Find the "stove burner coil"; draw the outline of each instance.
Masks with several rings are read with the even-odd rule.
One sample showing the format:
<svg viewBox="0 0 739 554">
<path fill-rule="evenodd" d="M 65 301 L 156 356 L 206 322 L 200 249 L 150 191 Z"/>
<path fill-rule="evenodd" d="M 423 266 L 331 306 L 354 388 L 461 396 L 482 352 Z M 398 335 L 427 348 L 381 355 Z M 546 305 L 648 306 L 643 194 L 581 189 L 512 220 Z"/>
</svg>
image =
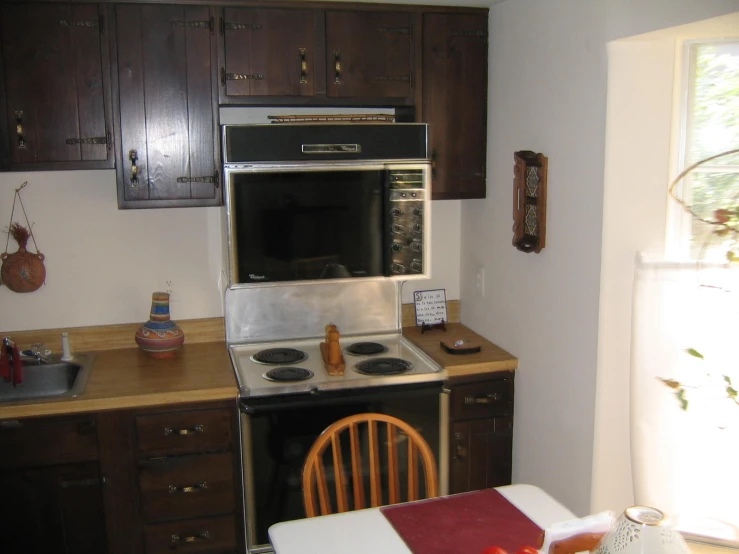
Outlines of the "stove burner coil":
<svg viewBox="0 0 739 554">
<path fill-rule="evenodd" d="M 268 349 L 262 350 L 253 355 L 251 359 L 255 362 L 260 363 L 278 365 L 299 363 L 307 359 L 307 354 L 303 351 L 291 348 L 272 348 Z"/>
<path fill-rule="evenodd" d="M 386 357 L 387 358 L 378 358 L 362 361 L 355 366 L 357 372 L 369 375 L 395 375 L 404 373 L 412 369 L 413 365 L 409 362 L 403 359 Z"/>
<path fill-rule="evenodd" d="M 375 355 L 389 351 L 387 347 L 379 343 L 373 342 L 358 342 L 350 345 L 344 350 L 348 353 L 355 355 Z"/>
<path fill-rule="evenodd" d="M 266 372 L 263 376 L 266 379 L 271 381 L 286 382 L 303 381 L 309 379 L 314 375 L 312 371 L 304 368 L 290 366 L 292 367 L 277 367 Z"/>
</svg>

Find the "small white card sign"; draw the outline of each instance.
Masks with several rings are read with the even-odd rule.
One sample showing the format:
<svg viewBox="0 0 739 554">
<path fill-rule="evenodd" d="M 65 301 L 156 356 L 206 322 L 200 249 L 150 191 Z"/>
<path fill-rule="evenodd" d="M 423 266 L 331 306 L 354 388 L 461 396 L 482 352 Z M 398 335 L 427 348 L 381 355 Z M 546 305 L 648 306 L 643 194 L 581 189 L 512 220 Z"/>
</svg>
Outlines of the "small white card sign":
<svg viewBox="0 0 739 554">
<path fill-rule="evenodd" d="M 446 304 L 445 289 L 434 289 L 436 290 L 418 291 L 414 291 L 414 296 L 416 315 L 416 323 L 419 327 L 423 324 L 434 324 L 448 321 Z"/>
</svg>

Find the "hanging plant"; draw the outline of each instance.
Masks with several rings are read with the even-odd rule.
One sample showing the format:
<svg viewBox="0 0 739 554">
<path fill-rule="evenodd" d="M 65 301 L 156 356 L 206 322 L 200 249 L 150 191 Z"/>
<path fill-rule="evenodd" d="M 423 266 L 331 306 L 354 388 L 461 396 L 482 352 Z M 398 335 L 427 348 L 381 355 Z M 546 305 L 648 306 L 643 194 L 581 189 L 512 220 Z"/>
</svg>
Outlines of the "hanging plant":
<svg viewBox="0 0 739 554">
<path fill-rule="evenodd" d="M 33 292 L 41 287 L 45 281 L 46 271 L 43 261 L 45 257 L 37 248 L 35 254 L 27 251 L 26 247 L 29 239 L 33 240 L 36 246 L 30 227 L 25 227 L 19 223 L 11 223 L 8 228 L 8 239 L 6 243 L 6 251 L 0 255 L 2 266 L 0 270 L 0 284 L 4 284 L 9 290 L 19 293 Z M 8 254 L 7 249 L 11 236 L 18 245 L 18 251 Z M 15 200 L 19 200 L 25 217 L 25 210 L 20 199 L 20 190 L 28 184 L 24 182 L 19 189 L 16 189 L 13 207 L 14 212 Z M 11 222 L 13 217 L 13 211 L 11 213 Z"/>
</svg>

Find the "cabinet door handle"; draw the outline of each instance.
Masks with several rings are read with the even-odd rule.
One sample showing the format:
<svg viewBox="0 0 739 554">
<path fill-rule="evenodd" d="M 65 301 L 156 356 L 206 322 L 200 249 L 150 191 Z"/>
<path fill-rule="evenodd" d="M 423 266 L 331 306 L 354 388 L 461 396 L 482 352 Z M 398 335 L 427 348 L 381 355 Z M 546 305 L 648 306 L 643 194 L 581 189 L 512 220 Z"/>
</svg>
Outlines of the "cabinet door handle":
<svg viewBox="0 0 739 554">
<path fill-rule="evenodd" d="M 300 83 L 305 85 L 308 81 L 308 65 L 306 55 L 306 48 L 299 48 L 300 72 Z"/>
<path fill-rule="evenodd" d="M 464 400 L 464 404 L 490 404 L 496 401 L 501 400 L 502 396 L 500 393 L 492 393 L 482 396 L 466 396 Z"/>
<path fill-rule="evenodd" d="M 186 486 L 179 486 L 171 485 L 167 488 L 170 494 L 179 493 L 191 493 L 198 492 L 204 490 L 208 488 L 207 482 L 199 482 L 192 485 Z"/>
<path fill-rule="evenodd" d="M 335 65 L 335 77 L 334 84 L 342 84 L 341 76 L 342 78 L 341 55 L 340 49 L 335 49 L 333 50 Z"/>
<path fill-rule="evenodd" d="M 138 156 L 136 150 L 131 150 L 129 153 L 129 159 L 131 163 L 131 172 L 130 183 L 133 188 L 138 188 L 139 184 L 138 174 L 140 167 L 136 164 L 138 164 Z"/>
<path fill-rule="evenodd" d="M 69 145 L 105 145 L 109 151 L 111 148 L 111 137 L 110 133 L 106 133 L 106 135 L 102 137 L 80 138 L 70 138 L 65 140 L 65 143 Z"/>
<path fill-rule="evenodd" d="M 178 428 L 168 427 L 164 429 L 164 435 L 175 435 L 182 436 L 189 435 L 197 433 L 202 433 L 204 430 L 204 426 L 201 424 L 197 424 L 189 428 Z"/>
<path fill-rule="evenodd" d="M 189 535 L 181 536 L 178 534 L 174 534 L 170 537 L 173 544 L 182 543 L 192 543 L 200 541 L 209 540 L 210 536 L 208 531 L 204 531 L 193 535 Z"/>
<path fill-rule="evenodd" d="M 453 460 L 457 462 L 460 462 L 465 460 L 467 453 L 467 448 L 463 444 L 464 435 L 458 432 L 454 434 L 455 441 L 456 439 L 455 454 Z"/>
<path fill-rule="evenodd" d="M 19 149 L 24 149 L 27 147 L 26 142 L 23 135 L 23 122 L 24 112 L 20 110 L 15 111 L 16 121 L 17 145 Z"/>
</svg>

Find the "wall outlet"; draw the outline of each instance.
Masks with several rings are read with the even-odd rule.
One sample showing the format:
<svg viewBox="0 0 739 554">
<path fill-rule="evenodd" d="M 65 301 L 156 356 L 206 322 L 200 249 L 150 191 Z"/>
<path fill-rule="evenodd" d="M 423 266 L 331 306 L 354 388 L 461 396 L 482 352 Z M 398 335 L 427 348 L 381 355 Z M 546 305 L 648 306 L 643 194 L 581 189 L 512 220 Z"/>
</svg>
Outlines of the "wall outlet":
<svg viewBox="0 0 739 554">
<path fill-rule="evenodd" d="M 476 289 L 483 298 L 485 295 L 485 268 L 482 266 L 478 266 L 476 273 Z"/>
<path fill-rule="evenodd" d="M 167 292 L 170 296 L 170 303 L 172 303 L 175 299 L 174 291 L 173 286 L 173 280 L 169 279 L 163 280 L 160 288 L 161 292 Z"/>
</svg>

